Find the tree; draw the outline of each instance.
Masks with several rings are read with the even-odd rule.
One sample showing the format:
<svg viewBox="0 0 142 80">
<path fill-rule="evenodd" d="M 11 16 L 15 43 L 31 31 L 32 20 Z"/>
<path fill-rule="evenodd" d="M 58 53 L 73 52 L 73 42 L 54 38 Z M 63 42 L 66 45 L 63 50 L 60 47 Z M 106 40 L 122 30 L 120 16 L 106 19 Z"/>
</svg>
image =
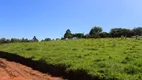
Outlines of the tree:
<svg viewBox="0 0 142 80">
<path fill-rule="evenodd" d="M 5 43 L 6 39 L 7 38 L 1 38 L 0 41 L 0 43 Z"/>
<path fill-rule="evenodd" d="M 10 43 L 10 39 L 2 38 L 0 40 L 0 44 L 6 43 Z"/>
<path fill-rule="evenodd" d="M 77 33 L 73 34 L 73 37 L 78 38 L 83 38 L 84 36 L 84 34 L 82 33 Z"/>
<path fill-rule="evenodd" d="M 51 39 L 49 38 L 45 38 L 44 42 L 45 41 L 51 41 Z"/>
<path fill-rule="evenodd" d="M 34 43 L 35 42 L 38 42 L 39 41 L 36 37 L 35 35 L 33 38 Z"/>
<path fill-rule="evenodd" d="M 61 37 L 61 40 L 64 40 L 64 37 Z"/>
<path fill-rule="evenodd" d="M 106 38 L 110 37 L 110 34 L 106 32 L 103 32 L 98 35 L 102 38 Z"/>
<path fill-rule="evenodd" d="M 60 40 L 60 38 L 56 38 L 56 42 L 58 40 Z"/>
<path fill-rule="evenodd" d="M 20 42 L 20 39 L 15 38 L 11 38 L 10 42 L 13 42 L 11 43 L 16 42 Z"/>
<path fill-rule="evenodd" d="M 89 34 L 85 34 L 84 37 L 85 38 L 89 38 Z"/>
<path fill-rule="evenodd" d="M 5 43 L 10 43 L 10 39 L 6 39 Z"/>
<path fill-rule="evenodd" d="M 97 38 L 101 36 L 98 35 L 103 31 L 101 27 L 97 26 L 96 26 L 92 28 L 89 33 L 89 37 L 93 38 Z"/>
<path fill-rule="evenodd" d="M 22 42 L 32 42 L 26 38 L 23 38 L 19 41 Z"/>
<path fill-rule="evenodd" d="M 21 42 L 26 42 L 26 40 L 27 39 L 23 38 L 22 37 Z"/>
<path fill-rule="evenodd" d="M 64 35 L 64 38 L 68 38 L 69 39 L 73 38 L 73 36 L 70 30 L 71 29 L 67 29 L 67 30 Z"/>
<path fill-rule="evenodd" d="M 134 28 L 133 31 L 136 37 L 136 35 L 142 36 L 142 27 L 136 27 L 138 28 Z"/>
<path fill-rule="evenodd" d="M 110 30 L 110 33 L 112 37 L 121 37 L 120 33 L 120 29 L 122 28 L 114 28 Z"/>
<path fill-rule="evenodd" d="M 112 37 L 119 37 L 124 36 L 125 37 L 129 37 L 133 36 L 133 32 L 129 29 L 123 28 L 115 28 L 111 29 L 110 33 Z"/>
<path fill-rule="evenodd" d="M 30 39 L 29 41 L 26 37 L 25 42 L 32 42 Z"/>
</svg>

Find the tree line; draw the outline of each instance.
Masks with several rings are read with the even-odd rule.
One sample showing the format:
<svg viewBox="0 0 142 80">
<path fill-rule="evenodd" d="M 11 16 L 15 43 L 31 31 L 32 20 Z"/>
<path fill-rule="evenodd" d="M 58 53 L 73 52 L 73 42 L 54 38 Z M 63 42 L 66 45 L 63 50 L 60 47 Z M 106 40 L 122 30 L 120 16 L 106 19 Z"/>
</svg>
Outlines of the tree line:
<svg viewBox="0 0 142 80">
<path fill-rule="evenodd" d="M 71 33 L 71 30 L 69 29 L 67 29 L 64 35 L 64 39 L 80 38 L 112 38 L 127 37 L 138 36 L 142 36 L 142 27 L 137 27 L 132 29 L 122 28 L 113 28 L 109 31 L 111 32 L 103 32 L 103 31 L 102 27 L 96 26 L 92 28 L 88 34 L 78 33 L 73 33 L 75 34 Z"/>
<path fill-rule="evenodd" d="M 33 38 L 34 39 L 29 40 L 31 39 L 24 38 L 20 39 L 16 38 L 7 39 L 5 38 L 1 38 L 0 40 L 0 44 L 4 43 L 8 43 L 21 42 L 38 42 L 39 41 L 36 37 L 35 35 Z"/>
<path fill-rule="evenodd" d="M 72 39 L 75 38 L 73 39 L 88 38 L 115 38 L 124 37 L 128 37 L 137 36 L 135 37 L 140 36 L 142 36 L 142 27 L 137 27 L 132 29 L 122 28 L 113 28 L 108 32 L 104 32 L 102 28 L 103 27 L 96 26 L 94 27 L 90 30 L 88 34 L 80 33 L 72 33 L 70 29 L 67 29 L 65 33 L 61 39 L 62 40 L 68 39 Z M 31 39 L 23 38 L 22 39 L 14 38 L 8 39 L 4 38 L 0 38 L 0 44 L 3 43 L 7 43 L 22 42 L 37 42 L 39 41 L 35 35 L 33 38 L 34 39 L 29 40 Z M 53 39 L 49 38 L 46 38 L 42 40 L 40 41 L 50 41 Z M 56 38 L 55 40 L 60 40 L 60 38 Z"/>
</svg>

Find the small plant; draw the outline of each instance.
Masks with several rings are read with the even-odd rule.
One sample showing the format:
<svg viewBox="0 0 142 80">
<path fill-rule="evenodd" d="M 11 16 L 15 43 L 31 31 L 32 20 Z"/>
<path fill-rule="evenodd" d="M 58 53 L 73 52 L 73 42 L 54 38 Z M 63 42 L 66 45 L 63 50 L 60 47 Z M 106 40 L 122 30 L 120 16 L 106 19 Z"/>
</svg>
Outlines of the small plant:
<svg viewBox="0 0 142 80">
<path fill-rule="evenodd" d="M 121 35 L 121 39 L 125 39 L 125 36 Z"/>
<path fill-rule="evenodd" d="M 136 39 L 138 39 L 138 35 L 136 35 Z"/>
<path fill-rule="evenodd" d="M 110 59 L 112 59 L 112 56 L 107 57 Z"/>
<path fill-rule="evenodd" d="M 77 49 L 75 48 L 71 49 L 74 51 L 77 51 Z"/>
<path fill-rule="evenodd" d="M 136 74 L 139 70 L 136 66 L 132 65 L 128 64 L 130 65 L 127 65 L 124 69 L 124 70 L 127 74 L 131 74 L 132 75 Z"/>
<path fill-rule="evenodd" d="M 114 41 L 113 40 L 112 45 L 113 48 L 116 47 L 116 42 Z"/>
<path fill-rule="evenodd" d="M 34 49 L 33 48 L 28 48 L 25 50 L 29 51 Z"/>
</svg>

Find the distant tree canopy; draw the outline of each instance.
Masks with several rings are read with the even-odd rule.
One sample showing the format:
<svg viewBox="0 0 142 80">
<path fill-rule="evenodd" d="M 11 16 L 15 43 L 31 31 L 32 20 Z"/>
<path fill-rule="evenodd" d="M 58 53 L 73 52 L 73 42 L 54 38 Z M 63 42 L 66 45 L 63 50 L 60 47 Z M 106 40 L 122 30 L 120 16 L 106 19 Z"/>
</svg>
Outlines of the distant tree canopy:
<svg viewBox="0 0 142 80">
<path fill-rule="evenodd" d="M 106 38 L 110 37 L 110 33 L 104 32 L 100 33 L 99 32 L 99 37 L 102 38 Z"/>
<path fill-rule="evenodd" d="M 111 32 L 101 32 L 103 31 L 102 27 L 98 26 L 93 27 L 90 31 L 89 34 L 77 33 L 73 33 L 75 34 L 71 33 L 71 31 L 69 29 L 67 30 L 64 36 L 64 38 L 106 38 L 111 37 L 109 38 L 113 37 L 111 38 L 119 37 L 123 37 L 121 36 L 127 37 L 138 36 L 142 36 L 142 27 L 138 27 L 131 30 L 132 29 L 122 28 L 113 28 L 109 31 Z"/>
<path fill-rule="evenodd" d="M 5 38 L 1 38 L 0 41 L 0 43 L 9 43 L 10 41 L 10 40 Z"/>
<path fill-rule="evenodd" d="M 35 35 L 33 38 L 33 42 L 38 42 L 39 41 L 36 37 Z"/>
<path fill-rule="evenodd" d="M 123 36 L 128 37 L 134 36 L 133 30 L 132 32 L 130 29 L 122 28 L 114 28 L 112 29 L 111 29 L 110 33 L 112 37 L 119 37 Z"/>
<path fill-rule="evenodd" d="M 21 42 L 30 42 L 32 41 L 27 39 L 27 38 L 23 38 L 22 37 Z"/>
<path fill-rule="evenodd" d="M 20 39 L 16 38 L 7 39 L 5 38 L 1 38 L 0 40 L 0 44 L 5 43 L 11 43 L 24 42 L 34 42 L 31 40 L 29 40 L 25 38 Z"/>
<path fill-rule="evenodd" d="M 15 38 L 11 38 L 11 42 L 20 42 L 20 39 Z"/>
<path fill-rule="evenodd" d="M 77 33 L 73 34 L 73 37 L 76 38 L 84 38 L 84 33 Z"/>
<path fill-rule="evenodd" d="M 51 41 L 51 38 L 46 38 L 42 40 L 40 41 Z"/>
<path fill-rule="evenodd" d="M 133 31 L 135 35 L 137 35 L 142 36 L 142 27 L 136 27 L 138 28 L 134 28 Z"/>
<path fill-rule="evenodd" d="M 69 29 L 67 29 L 64 35 L 64 37 L 63 37 L 60 39 L 61 38 L 56 38 L 56 40 L 60 40 L 69 39 L 76 38 L 74 39 L 85 38 L 113 38 L 118 37 L 116 38 L 123 37 L 130 37 L 135 36 L 137 40 L 138 38 L 138 36 L 142 36 L 142 27 L 135 27 L 134 29 L 120 28 L 113 28 L 109 31 L 111 32 L 103 32 L 103 31 L 102 27 L 98 26 L 96 26 L 92 28 L 88 34 L 80 33 L 71 33 L 71 30 Z M 39 41 L 35 35 L 33 38 L 33 39 L 30 40 L 26 38 L 19 39 L 17 38 L 5 39 L 7 38 L 0 38 L 0 44 L 7 43 L 23 42 L 37 42 Z M 41 41 L 51 41 L 51 39 L 49 38 L 45 38 L 45 39 Z M 54 40 L 53 38 L 52 40 Z"/>
<path fill-rule="evenodd" d="M 97 26 L 96 26 L 92 28 L 89 33 L 89 37 L 92 38 L 99 38 L 100 37 L 99 34 L 103 31 L 101 27 Z"/>
<path fill-rule="evenodd" d="M 94 35 L 102 32 L 103 31 L 101 27 L 97 26 L 96 26 L 92 28 L 89 33 L 90 35 Z"/>
<path fill-rule="evenodd" d="M 51 41 L 51 39 L 49 38 L 45 38 L 44 42 L 45 41 Z"/>
<path fill-rule="evenodd" d="M 70 29 L 67 29 L 64 35 L 64 38 L 68 38 L 69 39 L 73 38 L 73 34 L 71 33 Z"/>
</svg>

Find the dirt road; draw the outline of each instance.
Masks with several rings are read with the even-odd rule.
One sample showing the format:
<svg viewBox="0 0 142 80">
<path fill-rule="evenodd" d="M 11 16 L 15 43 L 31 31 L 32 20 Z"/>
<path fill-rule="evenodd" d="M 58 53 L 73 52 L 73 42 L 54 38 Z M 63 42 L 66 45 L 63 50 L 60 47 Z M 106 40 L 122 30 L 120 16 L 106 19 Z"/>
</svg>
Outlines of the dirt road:
<svg viewBox="0 0 142 80">
<path fill-rule="evenodd" d="M 34 70 L 31 69 L 33 68 L 28 67 L 18 63 L 5 60 L 5 59 L 0 58 L 0 80 L 63 80 L 61 78 L 55 77 L 49 76 L 51 75 L 44 74 L 38 71 Z"/>
</svg>

